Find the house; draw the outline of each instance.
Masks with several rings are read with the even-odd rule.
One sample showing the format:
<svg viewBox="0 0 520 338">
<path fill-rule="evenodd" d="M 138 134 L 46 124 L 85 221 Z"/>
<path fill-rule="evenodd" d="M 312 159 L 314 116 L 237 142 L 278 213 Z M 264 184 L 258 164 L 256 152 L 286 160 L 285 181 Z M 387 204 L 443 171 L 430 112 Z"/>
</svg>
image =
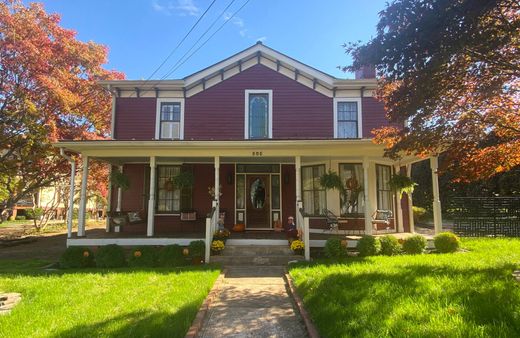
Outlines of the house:
<svg viewBox="0 0 520 338">
<path fill-rule="evenodd" d="M 207 248 L 221 216 L 227 229 L 238 223 L 245 224 L 246 230 L 264 231 L 258 242 L 267 243 L 275 225 L 294 215 L 306 246 L 306 258 L 312 245 L 323 245 L 323 240 L 313 240 L 313 235 L 329 231 L 324 213 L 325 208 L 343 219 L 337 232 L 348 234 L 364 234 L 414 231 L 410 196 L 399 197 L 388 185 L 388 180 L 394 172 L 410 173 L 412 163 L 421 159 L 408 156 L 397 162 L 383 156 L 383 146 L 372 143 L 371 130 L 388 124 L 383 105 L 373 97 L 376 84 L 375 73 L 368 68 L 358 72 L 355 79 L 338 79 L 291 58 L 258 42 L 254 45 L 226 59 L 182 79 L 153 81 L 103 81 L 102 85 L 113 93 L 112 120 L 112 139 L 91 141 L 61 141 L 56 146 L 82 155 L 85 164 L 90 158 L 112 163 L 112 170 L 121 170 L 130 180 L 129 190 L 111 189 L 111 210 L 140 211 L 145 222 L 125 226 L 115 235 L 111 226 L 103 238 L 86 238 L 84 221 L 87 168 L 83 172 L 80 209 L 80 221 L 77 236 L 68 239 L 68 245 L 99 245 L 111 243 L 126 245 L 156 245 L 177 243 L 184 244 L 196 238 L 205 239 Z M 338 172 L 349 193 L 344 199 L 337 190 L 326 190 L 319 183 L 321 176 L 331 170 Z M 177 188 L 171 182 L 182 172 L 191 172 L 195 183 L 191 187 Z M 391 210 L 391 217 L 385 222 L 373 222 L 377 210 Z M 437 187 L 435 193 L 436 227 L 440 229 L 440 206 Z M 437 157 L 431 158 L 434 187 L 437 181 Z"/>
</svg>

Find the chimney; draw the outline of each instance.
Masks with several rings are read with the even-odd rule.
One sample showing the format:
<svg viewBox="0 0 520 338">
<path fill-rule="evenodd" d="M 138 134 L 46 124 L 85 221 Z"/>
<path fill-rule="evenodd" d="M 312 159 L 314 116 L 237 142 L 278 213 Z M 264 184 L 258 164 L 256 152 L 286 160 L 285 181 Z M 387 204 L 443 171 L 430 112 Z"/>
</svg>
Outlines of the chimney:
<svg viewBox="0 0 520 338">
<path fill-rule="evenodd" d="M 359 69 L 355 71 L 355 79 L 375 79 L 376 77 L 375 66 L 371 65 L 364 65 Z"/>
</svg>

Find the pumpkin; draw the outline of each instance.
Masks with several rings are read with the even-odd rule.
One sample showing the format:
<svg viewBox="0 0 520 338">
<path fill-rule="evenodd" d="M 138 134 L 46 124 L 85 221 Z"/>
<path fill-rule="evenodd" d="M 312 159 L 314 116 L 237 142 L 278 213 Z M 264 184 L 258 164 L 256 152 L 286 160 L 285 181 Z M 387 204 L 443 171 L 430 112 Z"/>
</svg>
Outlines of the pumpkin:
<svg viewBox="0 0 520 338">
<path fill-rule="evenodd" d="M 88 251 L 84 251 L 83 253 L 83 257 L 89 257 L 90 253 Z"/>
<path fill-rule="evenodd" d="M 236 232 L 241 232 L 245 231 L 245 224 L 235 224 L 233 228 L 231 229 Z"/>
<path fill-rule="evenodd" d="M 141 251 L 135 251 L 134 253 L 134 257 L 141 257 L 142 254 Z"/>
<path fill-rule="evenodd" d="M 184 248 L 182 252 L 184 256 L 188 256 L 189 254 L 189 249 L 188 248 Z"/>
</svg>

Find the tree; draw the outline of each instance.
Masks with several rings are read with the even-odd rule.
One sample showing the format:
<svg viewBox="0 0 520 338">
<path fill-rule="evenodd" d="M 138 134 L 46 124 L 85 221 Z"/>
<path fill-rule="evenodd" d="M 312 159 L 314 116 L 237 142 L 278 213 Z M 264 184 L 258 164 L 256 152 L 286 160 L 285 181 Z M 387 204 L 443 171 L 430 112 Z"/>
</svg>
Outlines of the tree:
<svg viewBox="0 0 520 338">
<path fill-rule="evenodd" d="M 353 56 L 353 64 L 342 69 L 352 71 L 364 66 L 375 65 L 380 78 L 377 94 L 384 102 L 388 117 L 396 126 L 381 128 L 374 131 L 376 142 L 385 144 L 387 157 L 397 158 L 404 154 L 424 155 L 445 152 L 444 168 L 454 172 L 454 181 L 466 181 L 487 178 L 520 165 L 520 2 L 513 0 L 395 0 L 381 12 L 376 36 L 366 44 L 350 43 L 345 45 L 346 51 Z"/>
<path fill-rule="evenodd" d="M 0 3 L 0 183 L 4 197 L 3 208 L 10 209 L 22 198 L 29 195 L 69 174 L 68 164 L 51 144 L 61 139 L 100 139 L 108 136 L 110 121 L 110 94 L 98 84 L 97 80 L 120 79 L 124 77 L 122 73 L 106 70 L 102 66 L 107 60 L 107 48 L 92 42 L 77 41 L 75 32 L 59 27 L 60 17 L 55 14 L 47 14 L 40 4 L 31 3 L 26 8 L 20 0 L 5 0 Z"/>
</svg>

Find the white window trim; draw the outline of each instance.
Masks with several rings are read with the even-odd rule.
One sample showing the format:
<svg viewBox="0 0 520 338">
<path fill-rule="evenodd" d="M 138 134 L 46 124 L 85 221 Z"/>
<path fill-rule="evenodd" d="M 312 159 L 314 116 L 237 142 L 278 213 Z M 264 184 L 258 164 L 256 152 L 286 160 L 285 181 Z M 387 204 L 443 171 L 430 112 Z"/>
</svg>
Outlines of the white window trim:
<svg viewBox="0 0 520 338">
<path fill-rule="evenodd" d="M 167 102 L 180 103 L 180 126 L 179 139 L 182 140 L 184 139 L 184 107 L 185 100 L 182 98 L 157 98 L 156 107 L 156 112 L 155 135 L 155 140 L 161 140 L 160 136 L 161 104 Z"/>
<path fill-rule="evenodd" d="M 333 105 L 334 105 L 333 109 L 334 119 L 333 117 L 334 138 L 338 138 L 338 102 L 356 102 L 358 110 L 357 114 L 358 124 L 358 137 L 359 139 L 363 138 L 362 129 L 363 124 L 362 121 L 362 102 L 361 98 L 355 98 L 339 97 L 333 99 Z"/>
<path fill-rule="evenodd" d="M 244 111 L 244 138 L 249 140 L 249 94 L 268 94 L 268 106 L 269 104 L 268 111 L 268 138 L 270 139 L 272 138 L 273 114 L 273 102 L 272 95 L 273 91 L 267 89 L 263 90 L 257 89 L 245 89 L 245 95 L 244 104 L 245 102 Z"/>
</svg>

